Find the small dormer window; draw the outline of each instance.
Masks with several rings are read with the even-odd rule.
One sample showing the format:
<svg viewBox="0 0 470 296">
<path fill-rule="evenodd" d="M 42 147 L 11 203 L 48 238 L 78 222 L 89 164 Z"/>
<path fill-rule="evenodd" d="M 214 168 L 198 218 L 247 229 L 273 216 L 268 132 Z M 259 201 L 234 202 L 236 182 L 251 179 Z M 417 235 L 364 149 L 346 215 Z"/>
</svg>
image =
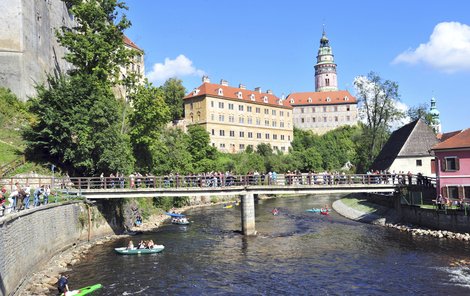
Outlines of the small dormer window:
<svg viewBox="0 0 470 296">
<path fill-rule="evenodd" d="M 242 93 L 240 90 L 237 94 L 238 99 L 242 99 L 243 97 Z"/>
<path fill-rule="evenodd" d="M 218 94 L 219 96 L 223 96 L 223 89 L 221 88 L 218 89 Z"/>
<path fill-rule="evenodd" d="M 292 104 L 294 103 L 294 99 L 292 98 L 290 101 L 291 105 Z"/>
<path fill-rule="evenodd" d="M 312 98 L 310 96 L 307 101 L 309 102 L 307 103 L 312 103 Z"/>
<path fill-rule="evenodd" d="M 255 96 L 256 95 L 252 94 L 251 93 L 250 98 L 252 101 L 255 101 Z"/>
<path fill-rule="evenodd" d="M 196 89 L 193 90 L 193 95 L 197 95 L 198 94 L 200 90 L 196 88 Z"/>
<path fill-rule="evenodd" d="M 263 102 L 266 103 L 268 103 L 268 97 L 266 96 L 263 97 Z"/>
<path fill-rule="evenodd" d="M 344 99 L 344 101 L 349 101 L 349 97 L 347 96 L 345 96 Z"/>
<path fill-rule="evenodd" d="M 326 99 L 326 102 L 330 102 L 331 100 L 330 96 L 329 98 L 328 96 Z"/>
<path fill-rule="evenodd" d="M 279 105 L 283 105 L 283 100 L 279 99 L 278 102 Z"/>
</svg>

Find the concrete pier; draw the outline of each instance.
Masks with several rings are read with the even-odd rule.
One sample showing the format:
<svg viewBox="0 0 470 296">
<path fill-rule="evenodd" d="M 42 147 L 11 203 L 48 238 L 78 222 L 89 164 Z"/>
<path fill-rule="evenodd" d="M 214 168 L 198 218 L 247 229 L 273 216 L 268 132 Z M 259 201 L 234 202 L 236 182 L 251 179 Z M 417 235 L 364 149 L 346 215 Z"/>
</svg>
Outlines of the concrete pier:
<svg viewBox="0 0 470 296">
<path fill-rule="evenodd" d="M 242 231 L 244 235 L 256 235 L 255 224 L 255 217 L 254 198 L 254 194 L 252 193 L 248 193 L 246 194 L 241 196 L 241 213 Z"/>
</svg>

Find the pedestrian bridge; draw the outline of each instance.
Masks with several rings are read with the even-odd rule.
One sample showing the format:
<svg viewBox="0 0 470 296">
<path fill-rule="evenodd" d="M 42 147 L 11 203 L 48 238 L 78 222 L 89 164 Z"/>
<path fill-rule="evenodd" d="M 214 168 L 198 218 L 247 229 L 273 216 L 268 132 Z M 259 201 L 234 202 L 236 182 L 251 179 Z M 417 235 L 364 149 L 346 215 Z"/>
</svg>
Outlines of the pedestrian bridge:
<svg viewBox="0 0 470 296">
<path fill-rule="evenodd" d="M 356 174 L 352 175 L 338 174 L 299 174 L 271 175 L 242 175 L 206 174 L 183 176 L 178 175 L 156 176 L 142 176 L 138 175 L 102 177 L 33 178 L 19 179 L 3 179 L 12 186 L 17 182 L 21 185 L 29 184 L 32 188 L 43 185 L 50 186 L 51 188 L 89 199 L 101 199 L 124 198 L 153 197 L 171 196 L 175 197 L 190 196 L 205 196 L 238 195 L 242 202 L 242 221 L 243 233 L 249 235 L 255 233 L 254 196 L 261 194 L 271 195 L 282 194 L 320 194 L 343 193 L 362 193 L 373 192 L 392 193 L 400 186 L 413 184 L 425 186 L 432 186 L 436 181 L 419 175 L 398 175 Z"/>
</svg>

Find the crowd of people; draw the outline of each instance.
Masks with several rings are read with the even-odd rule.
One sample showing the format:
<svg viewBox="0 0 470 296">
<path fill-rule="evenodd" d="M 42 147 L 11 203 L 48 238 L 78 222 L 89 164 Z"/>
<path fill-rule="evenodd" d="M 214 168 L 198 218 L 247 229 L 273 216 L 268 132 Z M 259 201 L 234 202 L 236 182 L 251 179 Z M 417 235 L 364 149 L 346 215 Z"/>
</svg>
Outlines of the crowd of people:
<svg viewBox="0 0 470 296">
<path fill-rule="evenodd" d="M 9 193 L 6 186 L 2 186 L 0 193 L 0 206 L 1 214 L 5 214 L 9 212 L 17 212 L 23 210 L 29 209 L 32 207 L 37 207 L 41 205 L 45 205 L 49 203 L 49 198 L 51 195 L 55 197 L 55 203 L 57 200 L 57 195 L 51 192 L 50 185 L 42 185 L 38 186 L 33 190 L 29 184 L 22 186 L 17 182 L 11 188 Z M 31 202 L 31 192 L 34 199 Z"/>
<path fill-rule="evenodd" d="M 136 248 L 134 245 L 134 244 L 132 240 L 131 239 L 128 243 L 127 249 L 129 250 L 140 249 L 151 249 L 155 247 L 155 244 L 153 240 L 141 240 L 137 246 Z"/>
</svg>

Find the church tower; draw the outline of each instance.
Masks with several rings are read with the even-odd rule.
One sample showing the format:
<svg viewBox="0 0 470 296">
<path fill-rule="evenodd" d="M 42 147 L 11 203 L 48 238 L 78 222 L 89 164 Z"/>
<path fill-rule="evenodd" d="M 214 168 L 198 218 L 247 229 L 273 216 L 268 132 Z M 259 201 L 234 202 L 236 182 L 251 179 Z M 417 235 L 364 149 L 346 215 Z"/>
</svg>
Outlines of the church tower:
<svg viewBox="0 0 470 296">
<path fill-rule="evenodd" d="M 441 125 L 439 116 L 440 114 L 436 107 L 436 101 L 434 97 L 431 98 L 430 114 L 432 119 L 431 126 L 436 134 L 441 133 Z"/>
<path fill-rule="evenodd" d="M 320 40 L 320 46 L 318 52 L 317 58 L 317 62 L 315 66 L 315 91 L 317 92 L 334 91 L 338 90 L 337 82 L 336 65 L 334 62 L 334 57 L 330 46 L 329 41 L 324 30 L 323 31 L 322 37 Z"/>
</svg>

